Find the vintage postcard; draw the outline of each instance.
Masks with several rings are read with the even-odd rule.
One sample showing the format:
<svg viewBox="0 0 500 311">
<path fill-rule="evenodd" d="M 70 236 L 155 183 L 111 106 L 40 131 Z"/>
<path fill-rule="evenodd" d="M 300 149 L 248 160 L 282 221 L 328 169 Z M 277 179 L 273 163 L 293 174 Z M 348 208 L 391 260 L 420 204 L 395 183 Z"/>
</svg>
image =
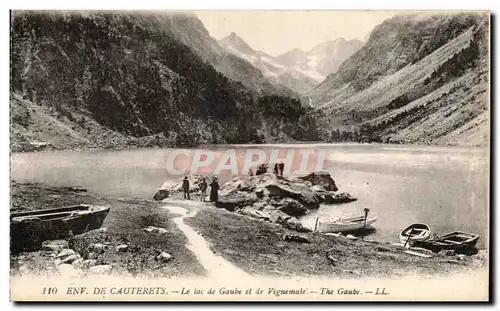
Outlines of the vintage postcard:
<svg viewBox="0 0 500 311">
<path fill-rule="evenodd" d="M 489 301 L 490 275 L 490 12 L 484 11 L 104 11 L 10 11 L 10 300 L 22 301 Z"/>
</svg>

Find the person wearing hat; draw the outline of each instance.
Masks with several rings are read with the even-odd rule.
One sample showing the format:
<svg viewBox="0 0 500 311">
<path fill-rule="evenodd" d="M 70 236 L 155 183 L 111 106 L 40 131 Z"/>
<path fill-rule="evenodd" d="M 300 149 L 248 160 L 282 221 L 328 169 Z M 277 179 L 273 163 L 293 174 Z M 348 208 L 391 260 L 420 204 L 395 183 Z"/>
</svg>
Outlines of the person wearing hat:
<svg viewBox="0 0 500 311">
<path fill-rule="evenodd" d="M 210 201 L 213 202 L 217 202 L 218 200 L 218 195 L 219 185 L 216 177 L 215 176 L 210 184 L 211 189 L 210 194 Z"/>
<path fill-rule="evenodd" d="M 204 177 L 203 177 L 201 182 L 200 182 L 199 186 L 201 193 L 200 197 L 200 201 L 205 202 L 206 194 L 206 192 L 208 185 Z"/>
</svg>

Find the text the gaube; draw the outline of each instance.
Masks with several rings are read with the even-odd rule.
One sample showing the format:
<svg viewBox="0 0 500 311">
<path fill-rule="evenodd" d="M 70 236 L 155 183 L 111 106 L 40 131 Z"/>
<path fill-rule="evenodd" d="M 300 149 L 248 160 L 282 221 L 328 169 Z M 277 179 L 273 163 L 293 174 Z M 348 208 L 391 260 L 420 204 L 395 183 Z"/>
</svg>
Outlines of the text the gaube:
<svg viewBox="0 0 500 311">
<path fill-rule="evenodd" d="M 360 294 L 360 290 L 353 288 L 355 289 L 351 289 L 339 288 L 338 290 L 327 288 L 321 288 L 320 293 L 322 295 L 334 295 L 335 293 L 339 295 L 358 295 Z"/>
</svg>

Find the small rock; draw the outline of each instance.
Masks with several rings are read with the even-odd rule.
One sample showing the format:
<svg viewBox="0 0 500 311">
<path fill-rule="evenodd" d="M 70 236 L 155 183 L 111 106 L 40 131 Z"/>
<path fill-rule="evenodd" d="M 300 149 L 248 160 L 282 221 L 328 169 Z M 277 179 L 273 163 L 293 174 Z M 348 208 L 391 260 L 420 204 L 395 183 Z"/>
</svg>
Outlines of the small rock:
<svg viewBox="0 0 500 311">
<path fill-rule="evenodd" d="M 327 259 L 334 265 L 337 261 L 338 263 L 338 260 L 330 254 L 327 253 Z"/>
<path fill-rule="evenodd" d="M 73 267 L 78 268 L 80 268 L 82 265 L 84 261 L 83 258 L 79 258 L 72 262 Z"/>
<path fill-rule="evenodd" d="M 459 254 L 458 256 L 457 254 L 457 259 L 460 261 L 465 261 L 466 260 L 466 256 L 463 254 Z"/>
<path fill-rule="evenodd" d="M 108 274 L 112 271 L 112 267 L 109 265 L 98 265 L 90 267 L 90 268 L 88 272 L 90 274 L 100 274 L 98 275 Z"/>
<path fill-rule="evenodd" d="M 358 240 L 359 239 L 351 234 L 349 234 L 345 237 L 348 239 L 354 240 Z"/>
<path fill-rule="evenodd" d="M 378 246 L 377 248 L 376 246 L 376 250 L 380 252 L 388 252 L 392 251 L 392 249 L 388 247 L 382 246 Z"/>
<path fill-rule="evenodd" d="M 97 261 L 94 259 L 86 259 L 88 260 L 84 260 L 81 265 L 81 268 L 88 269 L 96 265 Z"/>
<path fill-rule="evenodd" d="M 116 247 L 116 251 L 121 252 L 126 252 L 129 246 L 125 244 L 121 245 L 120 245 Z"/>
<path fill-rule="evenodd" d="M 76 260 L 81 258 L 81 256 L 80 255 L 75 253 L 74 255 L 67 256 L 66 258 L 62 259 L 61 263 L 64 264 L 70 264 L 74 262 Z"/>
<path fill-rule="evenodd" d="M 59 252 L 65 249 L 68 249 L 69 247 L 68 241 L 64 240 L 47 240 L 42 243 L 42 249 L 45 250 L 54 251 Z"/>
<path fill-rule="evenodd" d="M 262 199 L 264 196 L 264 189 L 259 189 L 255 191 L 255 193 L 257 197 L 257 198 Z"/>
<path fill-rule="evenodd" d="M 91 249 L 95 251 L 100 252 L 104 251 L 104 250 L 106 246 L 104 244 L 100 243 L 95 243 L 90 246 L 90 250 Z"/>
<path fill-rule="evenodd" d="M 439 252 L 438 255 L 439 256 L 443 257 L 448 256 L 455 256 L 455 251 L 453 250 L 443 250 Z"/>
<path fill-rule="evenodd" d="M 70 249 L 65 249 L 61 251 L 56 257 L 57 258 L 61 258 L 61 261 L 64 257 L 65 258 L 72 255 L 76 254 L 76 252 L 74 250 Z"/>
<path fill-rule="evenodd" d="M 163 262 L 167 262 L 171 260 L 172 258 L 173 260 L 173 256 L 168 253 L 163 251 L 164 252 L 162 252 L 156 257 L 158 261 L 159 260 Z"/>
<path fill-rule="evenodd" d="M 150 226 L 147 227 L 143 229 L 143 230 L 150 233 L 159 233 L 163 234 L 169 232 L 166 229 L 158 227 Z"/>
<path fill-rule="evenodd" d="M 300 243 L 310 243 L 310 241 L 307 237 L 293 234 L 284 234 L 283 236 L 283 240 L 288 241 Z"/>
<path fill-rule="evenodd" d="M 90 252 L 88 255 L 88 259 L 97 259 L 98 255 L 98 254 L 94 252 Z"/>
<path fill-rule="evenodd" d="M 97 230 L 99 233 L 107 233 L 108 231 L 108 229 L 104 227 Z"/>
</svg>

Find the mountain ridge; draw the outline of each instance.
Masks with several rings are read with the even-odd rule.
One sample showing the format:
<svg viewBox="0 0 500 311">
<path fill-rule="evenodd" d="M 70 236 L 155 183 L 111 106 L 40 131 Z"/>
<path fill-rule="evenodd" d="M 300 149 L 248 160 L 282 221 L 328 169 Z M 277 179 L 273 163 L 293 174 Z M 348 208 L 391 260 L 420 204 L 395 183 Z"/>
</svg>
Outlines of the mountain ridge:
<svg viewBox="0 0 500 311">
<path fill-rule="evenodd" d="M 366 45 L 344 62 L 338 72 L 330 75 L 314 89 L 307 93 L 316 109 L 321 128 L 327 128 L 333 132 L 323 134 L 323 139 L 338 140 L 341 132 L 359 137 L 359 132 L 371 133 L 372 139 L 388 142 L 437 144 L 486 145 L 488 141 L 488 31 L 489 21 L 486 14 L 451 14 L 426 16 L 396 16 L 382 23 L 373 30 Z"/>
<path fill-rule="evenodd" d="M 342 38 L 321 43 L 317 45 L 308 51 L 303 51 L 297 48 L 276 56 L 271 56 L 264 52 L 255 50 L 246 43 L 243 39 L 233 32 L 218 41 L 220 45 L 230 53 L 246 60 L 262 71 L 265 76 L 277 84 L 281 84 L 300 94 L 305 92 L 311 89 L 323 80 L 329 74 L 337 70 L 341 63 L 349 56 L 362 46 L 362 42 L 358 40 L 352 40 L 348 41 Z"/>
<path fill-rule="evenodd" d="M 185 15 L 153 14 L 102 12 L 42 12 L 22 11 L 12 13 L 11 28 L 11 137 L 14 150 L 21 150 L 35 140 L 46 140 L 60 150 L 69 145 L 83 148 L 106 145 L 121 147 L 125 145 L 142 146 L 144 140 L 166 146 L 195 146 L 200 144 L 221 143 L 288 141 L 307 139 L 315 140 L 315 124 L 297 98 L 251 88 L 224 75 L 206 60 L 213 56 L 212 61 L 218 61 L 217 48 L 234 63 L 222 62 L 230 68 L 235 63 L 245 63 L 237 57 L 225 54 L 215 41 L 203 42 L 198 38 L 208 38 L 206 29 L 200 28 L 191 33 L 186 33 L 183 28 L 202 27 L 202 24 L 191 26 Z M 202 58 L 193 46 L 203 47 L 212 42 L 218 45 Z M 67 141 L 55 136 L 59 130 L 68 135 Z M 92 141 L 101 136 L 102 142 Z M 249 65 L 249 70 L 260 71 Z M 299 126 L 289 126 L 298 122 Z M 183 34 L 177 37 L 175 32 Z"/>
</svg>

